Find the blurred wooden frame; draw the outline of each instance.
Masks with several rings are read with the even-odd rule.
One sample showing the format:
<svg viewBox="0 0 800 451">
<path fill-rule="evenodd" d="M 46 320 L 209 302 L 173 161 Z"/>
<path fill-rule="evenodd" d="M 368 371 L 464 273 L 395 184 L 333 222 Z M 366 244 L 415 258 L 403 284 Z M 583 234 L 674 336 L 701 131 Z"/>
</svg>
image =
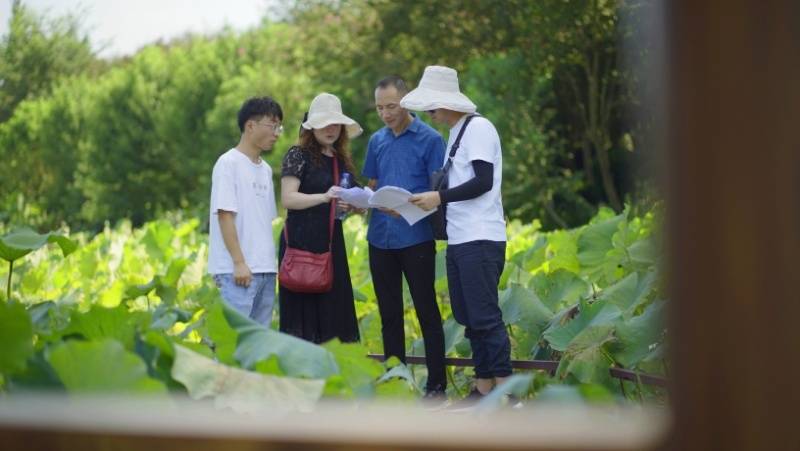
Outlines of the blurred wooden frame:
<svg viewBox="0 0 800 451">
<path fill-rule="evenodd" d="M 651 440 L 621 428 L 604 436 L 595 417 L 578 413 L 571 417 L 533 413 L 518 441 L 476 441 L 474 428 L 481 420 L 465 419 L 461 435 L 449 416 L 441 417 L 441 432 L 436 440 L 414 440 L 415 431 L 428 430 L 415 422 L 415 415 L 387 416 L 388 426 L 345 410 L 340 415 L 359 425 L 346 434 L 326 433 L 304 436 L 301 428 L 293 439 L 277 434 L 219 436 L 185 424 L 157 432 L 44 427 L 40 424 L 0 423 L 2 449 L 254 449 L 488 449 L 507 448 L 536 450 L 553 449 L 800 450 L 796 410 L 800 405 L 800 306 L 798 264 L 800 253 L 800 3 L 796 0 L 747 1 L 739 0 L 676 0 L 662 3 L 667 13 L 668 68 L 668 116 L 663 137 L 670 285 L 671 295 L 669 332 L 673 366 L 671 377 L 672 421 L 667 435 L 652 434 Z M 503 422 L 491 423 L 491 417 L 484 418 L 484 436 L 505 434 L 503 424 L 517 420 L 503 415 Z M 569 430 L 559 437 L 551 432 L 565 421 Z M 307 431 L 321 430 L 311 415 Z M 390 433 L 393 429 L 409 435 L 407 441 Z M 437 421 L 426 414 L 416 420 Z"/>
<path fill-rule="evenodd" d="M 665 159 L 668 163 L 666 186 L 670 260 L 669 279 L 671 294 L 669 333 L 672 353 L 674 428 L 670 443 L 672 449 L 769 450 L 800 449 L 800 431 L 797 412 L 800 403 L 800 328 L 796 322 L 800 314 L 800 278 L 797 260 L 800 255 L 800 4 L 797 0 L 735 1 L 712 0 L 700 1 L 681 0 L 669 3 L 668 37 L 671 46 L 668 137 Z"/>
</svg>

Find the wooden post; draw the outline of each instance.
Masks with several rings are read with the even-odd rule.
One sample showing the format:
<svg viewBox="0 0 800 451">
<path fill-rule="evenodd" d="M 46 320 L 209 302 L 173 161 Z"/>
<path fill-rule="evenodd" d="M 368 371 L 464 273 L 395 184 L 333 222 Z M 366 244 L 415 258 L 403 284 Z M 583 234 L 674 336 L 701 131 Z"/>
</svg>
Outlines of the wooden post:
<svg viewBox="0 0 800 451">
<path fill-rule="evenodd" d="M 668 164 L 667 188 L 671 302 L 669 331 L 674 372 L 670 376 L 673 382 L 674 428 L 670 448 L 684 450 L 763 450 L 800 449 L 800 430 L 796 413 L 800 403 L 800 177 L 800 2 L 789 0 L 758 2 L 735 0 L 679 0 L 669 3 L 668 29 L 670 86 L 667 158 Z"/>
</svg>

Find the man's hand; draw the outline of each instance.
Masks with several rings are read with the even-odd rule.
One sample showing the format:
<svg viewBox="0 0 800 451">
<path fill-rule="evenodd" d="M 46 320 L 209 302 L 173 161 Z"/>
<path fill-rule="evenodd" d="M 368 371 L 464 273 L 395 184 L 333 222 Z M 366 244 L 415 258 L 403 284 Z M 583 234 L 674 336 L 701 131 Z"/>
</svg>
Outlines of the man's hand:
<svg viewBox="0 0 800 451">
<path fill-rule="evenodd" d="M 429 191 L 427 192 L 412 195 L 408 201 L 426 211 L 434 209 L 441 204 L 441 199 L 438 191 Z"/>
<path fill-rule="evenodd" d="M 246 263 L 243 261 L 234 263 L 234 271 L 233 275 L 235 284 L 239 286 L 249 287 L 252 279 L 252 274 L 250 269 Z"/>
</svg>

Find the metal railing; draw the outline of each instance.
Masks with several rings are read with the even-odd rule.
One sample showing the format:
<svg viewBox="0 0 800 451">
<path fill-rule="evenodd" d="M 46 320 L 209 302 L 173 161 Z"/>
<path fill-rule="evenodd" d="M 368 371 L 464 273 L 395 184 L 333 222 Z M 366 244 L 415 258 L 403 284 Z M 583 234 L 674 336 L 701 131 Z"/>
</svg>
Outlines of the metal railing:
<svg viewBox="0 0 800 451">
<path fill-rule="evenodd" d="M 611 376 L 618 379 L 627 381 L 666 388 L 668 384 L 668 380 L 661 376 L 638 372 L 626 369 L 613 367 L 608 370 Z M 559 364 L 559 361 L 551 360 L 511 360 L 512 368 L 524 370 L 543 370 L 554 374 Z M 473 359 L 467 358 L 445 357 L 445 365 L 460 367 L 467 367 L 474 366 Z M 412 365 L 424 365 L 426 361 L 425 357 L 421 356 L 406 356 L 406 363 Z M 382 354 L 369 354 L 368 357 L 380 361 L 384 361 L 386 357 Z"/>
</svg>

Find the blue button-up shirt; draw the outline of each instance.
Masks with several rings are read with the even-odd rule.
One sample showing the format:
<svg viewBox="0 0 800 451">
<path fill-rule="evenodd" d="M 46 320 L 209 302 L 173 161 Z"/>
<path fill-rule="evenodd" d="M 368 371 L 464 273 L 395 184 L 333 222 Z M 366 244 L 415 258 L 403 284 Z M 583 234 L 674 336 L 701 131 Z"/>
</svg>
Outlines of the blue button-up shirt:
<svg viewBox="0 0 800 451">
<path fill-rule="evenodd" d="M 414 115 L 413 121 L 399 136 L 395 136 L 390 128 L 384 127 L 373 134 L 369 141 L 362 175 L 368 178 L 377 180 L 377 188 L 388 185 L 401 187 L 413 193 L 429 191 L 429 175 L 443 165 L 445 144 L 442 137 L 438 132 Z M 383 249 L 398 249 L 433 240 L 433 236 L 428 216 L 411 226 L 401 217 L 395 218 L 376 209 L 372 209 L 367 238 L 370 244 Z"/>
</svg>

